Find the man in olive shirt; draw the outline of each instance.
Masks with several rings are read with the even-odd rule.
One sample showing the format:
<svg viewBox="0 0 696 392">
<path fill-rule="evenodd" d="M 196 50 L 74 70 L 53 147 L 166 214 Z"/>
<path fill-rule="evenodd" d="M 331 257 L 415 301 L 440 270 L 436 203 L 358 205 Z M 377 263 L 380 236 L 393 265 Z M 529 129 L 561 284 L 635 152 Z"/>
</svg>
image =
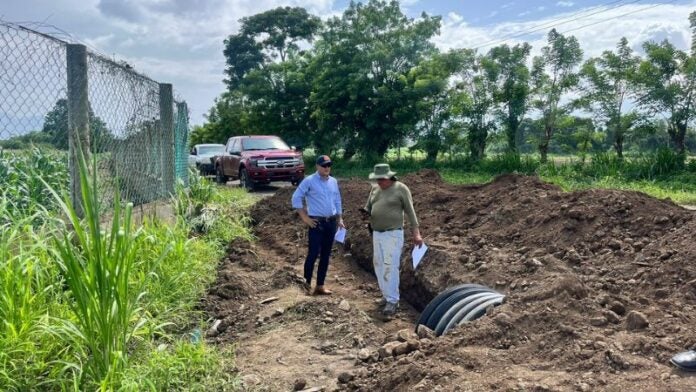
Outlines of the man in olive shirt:
<svg viewBox="0 0 696 392">
<path fill-rule="evenodd" d="M 406 215 L 413 234 L 413 241 L 416 246 L 422 246 L 423 242 L 419 229 L 410 191 L 406 185 L 398 181 L 388 164 L 376 164 L 369 178 L 377 181 L 377 186 L 373 186 L 364 210 L 370 217 L 370 223 L 373 230 L 373 264 L 378 283 L 383 296 L 385 305 L 383 311 L 384 316 L 391 316 L 395 314 L 398 306 L 399 296 L 399 273 L 401 254 L 404 241 L 403 227 L 404 223 L 404 215 Z"/>
</svg>

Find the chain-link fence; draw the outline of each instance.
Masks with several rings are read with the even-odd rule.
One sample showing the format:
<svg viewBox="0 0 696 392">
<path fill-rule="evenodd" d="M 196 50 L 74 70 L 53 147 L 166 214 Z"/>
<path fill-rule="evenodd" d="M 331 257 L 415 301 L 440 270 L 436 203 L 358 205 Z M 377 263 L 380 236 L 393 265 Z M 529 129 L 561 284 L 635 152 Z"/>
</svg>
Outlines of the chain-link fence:
<svg viewBox="0 0 696 392">
<path fill-rule="evenodd" d="M 177 177 L 187 183 L 187 162 L 188 115 L 186 103 L 175 101 L 171 85 L 159 83 L 133 70 L 128 64 L 115 61 L 85 48 L 21 26 L 0 21 L 0 149 L 19 153 L 37 145 L 55 151 L 71 169 L 71 193 L 78 192 L 74 160 L 79 146 L 96 154 L 100 192 L 103 202 L 108 205 L 118 189 L 124 199 L 140 204 L 168 196 L 173 190 Z"/>
</svg>

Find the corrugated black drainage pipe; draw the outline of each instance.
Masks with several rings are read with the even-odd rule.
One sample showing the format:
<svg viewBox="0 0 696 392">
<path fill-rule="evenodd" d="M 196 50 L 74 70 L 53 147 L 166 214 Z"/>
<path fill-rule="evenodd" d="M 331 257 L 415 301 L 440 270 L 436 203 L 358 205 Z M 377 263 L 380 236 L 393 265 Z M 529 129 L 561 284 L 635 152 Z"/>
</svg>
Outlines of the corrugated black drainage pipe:
<svg viewBox="0 0 696 392">
<path fill-rule="evenodd" d="M 448 288 L 433 299 L 426 307 L 422 313 L 416 325 L 416 332 L 419 325 L 424 325 L 433 330 L 437 336 L 444 334 L 450 329 L 462 323 L 472 321 L 484 315 L 486 310 L 490 306 L 496 306 L 500 304 L 504 301 L 505 296 L 501 293 L 495 290 L 479 284 L 461 284 L 456 286 Z"/>
</svg>

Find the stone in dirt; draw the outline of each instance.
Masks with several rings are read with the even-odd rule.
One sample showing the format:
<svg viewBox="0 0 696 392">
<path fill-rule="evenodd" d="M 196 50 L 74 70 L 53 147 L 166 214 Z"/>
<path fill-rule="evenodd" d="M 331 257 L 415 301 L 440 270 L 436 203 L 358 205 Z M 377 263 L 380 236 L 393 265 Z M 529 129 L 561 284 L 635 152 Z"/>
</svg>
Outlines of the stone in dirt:
<svg viewBox="0 0 696 392">
<path fill-rule="evenodd" d="M 630 331 L 637 330 L 641 330 L 646 328 L 649 326 L 649 322 L 646 316 L 642 313 L 634 310 L 629 312 L 626 317 L 626 329 Z"/>
<path fill-rule="evenodd" d="M 358 359 L 364 362 L 368 362 L 370 359 L 372 355 L 372 353 L 369 349 L 365 348 L 362 349 L 358 351 Z"/>
<path fill-rule="evenodd" d="M 295 381 L 293 388 L 294 391 L 299 391 L 305 388 L 307 384 L 307 381 L 304 379 L 300 378 Z"/>
<path fill-rule="evenodd" d="M 411 340 L 418 339 L 418 337 L 415 332 L 414 333 L 412 329 L 402 329 L 397 332 L 397 339 L 402 342 L 405 342 Z"/>
<path fill-rule="evenodd" d="M 353 380 L 356 377 L 352 374 L 347 372 L 343 372 L 339 374 L 338 379 L 339 383 L 345 384 Z"/>
<path fill-rule="evenodd" d="M 351 308 L 350 303 L 346 300 L 345 299 L 341 301 L 338 306 L 338 309 L 343 311 L 345 312 L 349 312 Z"/>
<path fill-rule="evenodd" d="M 418 328 L 417 334 L 420 339 L 431 339 L 431 340 L 435 338 L 435 334 L 433 330 L 424 325 L 419 325 Z"/>
<path fill-rule="evenodd" d="M 378 350 L 380 359 L 391 357 L 394 355 L 394 351 L 396 347 L 402 344 L 401 342 L 396 341 L 392 341 L 385 344 Z"/>
</svg>

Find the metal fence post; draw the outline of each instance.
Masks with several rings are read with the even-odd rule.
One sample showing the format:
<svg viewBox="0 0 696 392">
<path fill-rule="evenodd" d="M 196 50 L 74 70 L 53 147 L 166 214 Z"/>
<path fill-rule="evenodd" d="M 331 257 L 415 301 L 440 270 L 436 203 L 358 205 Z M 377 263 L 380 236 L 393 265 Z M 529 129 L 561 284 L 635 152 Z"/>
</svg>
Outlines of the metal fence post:
<svg viewBox="0 0 696 392">
<path fill-rule="evenodd" d="M 188 154 L 188 110 L 186 102 L 176 102 L 176 112 L 177 116 L 176 121 L 176 137 L 175 141 L 176 155 L 176 175 L 177 179 L 181 179 L 187 188 L 189 184 L 188 171 L 188 164 L 187 160 Z"/>
<path fill-rule="evenodd" d="M 161 133 L 161 159 L 162 167 L 163 189 L 164 195 L 171 195 L 174 191 L 175 175 L 174 154 L 175 156 L 174 133 L 173 102 L 173 91 L 172 84 L 160 83 L 159 86 L 160 125 Z"/>
<path fill-rule="evenodd" d="M 69 157 L 70 185 L 70 193 L 73 206 L 80 217 L 84 215 L 81 199 L 81 189 L 79 175 L 79 166 L 78 161 L 80 146 L 83 154 L 87 157 L 89 153 L 89 144 L 90 135 L 87 60 L 87 53 L 85 45 L 75 44 L 68 44 L 66 53 L 67 73 L 68 117 Z"/>
</svg>

